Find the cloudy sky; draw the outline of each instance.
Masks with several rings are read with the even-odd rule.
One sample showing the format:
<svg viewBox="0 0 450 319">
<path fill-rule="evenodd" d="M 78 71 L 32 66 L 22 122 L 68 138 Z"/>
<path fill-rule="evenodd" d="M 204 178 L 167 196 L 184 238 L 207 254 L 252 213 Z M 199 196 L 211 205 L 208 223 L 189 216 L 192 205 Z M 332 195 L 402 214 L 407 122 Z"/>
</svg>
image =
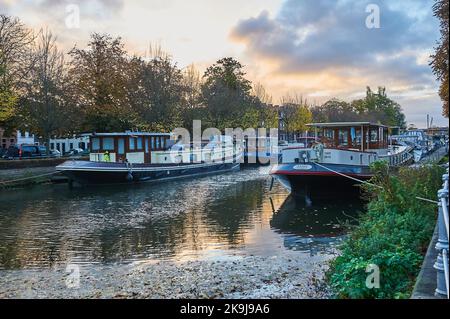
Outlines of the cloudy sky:
<svg viewBox="0 0 450 319">
<path fill-rule="evenodd" d="M 68 50 L 75 45 L 84 48 L 91 32 L 106 32 L 123 38 L 130 53 L 144 54 L 151 43 L 156 43 L 169 52 L 182 68 L 193 63 L 201 70 L 221 57 L 233 56 L 245 65 L 248 76 L 254 83 L 260 82 L 273 97 L 274 103 L 278 103 L 281 96 L 288 94 L 302 95 L 312 102 L 320 103 L 335 96 L 348 101 L 364 96 L 366 87 L 386 86 L 388 95 L 401 104 L 407 116 L 408 123 L 425 126 L 427 113 L 431 115 L 436 125 L 447 125 L 448 121 L 441 116 L 441 102 L 437 94 L 438 85 L 429 67 L 429 57 L 439 37 L 439 23 L 432 15 L 433 0 L 221 0 L 14 0 L 0 0 L 0 12 L 19 17 L 24 23 L 34 28 L 48 27 L 55 33 L 62 48 Z M 366 20 L 371 13 L 366 10 L 371 3 L 379 7 L 379 28 L 367 28 Z M 79 27 L 74 24 L 72 3 L 79 9 Z"/>
</svg>

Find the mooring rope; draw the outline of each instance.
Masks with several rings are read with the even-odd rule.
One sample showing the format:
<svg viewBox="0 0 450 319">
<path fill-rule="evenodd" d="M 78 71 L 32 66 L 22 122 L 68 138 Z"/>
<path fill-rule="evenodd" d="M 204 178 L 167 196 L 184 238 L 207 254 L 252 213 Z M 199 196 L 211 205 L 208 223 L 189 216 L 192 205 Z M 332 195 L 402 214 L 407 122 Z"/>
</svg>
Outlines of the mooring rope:
<svg viewBox="0 0 450 319">
<path fill-rule="evenodd" d="M 384 189 L 384 188 L 378 185 L 376 185 L 372 183 L 358 179 L 336 171 L 329 168 L 318 163 L 315 163 L 316 165 L 325 169 L 336 174 L 353 180 L 370 185 L 376 187 L 380 189 Z M 415 198 L 419 200 L 420 200 L 432 203 L 437 205 L 440 202 L 417 196 Z"/>
<path fill-rule="evenodd" d="M 378 188 L 383 189 L 383 187 L 379 186 L 369 182 L 355 178 L 353 177 L 331 169 L 316 162 L 315 163 L 316 165 L 325 169 L 338 175 L 354 180 L 358 182 L 367 184 Z"/>
<path fill-rule="evenodd" d="M 33 176 L 24 178 L 17 179 L 4 181 L 0 181 L 0 184 L 7 184 L 15 182 L 23 181 L 27 180 L 34 179 L 41 177 L 49 176 L 58 174 L 61 172 L 51 172 L 53 173 L 49 173 L 38 175 Z"/>
</svg>

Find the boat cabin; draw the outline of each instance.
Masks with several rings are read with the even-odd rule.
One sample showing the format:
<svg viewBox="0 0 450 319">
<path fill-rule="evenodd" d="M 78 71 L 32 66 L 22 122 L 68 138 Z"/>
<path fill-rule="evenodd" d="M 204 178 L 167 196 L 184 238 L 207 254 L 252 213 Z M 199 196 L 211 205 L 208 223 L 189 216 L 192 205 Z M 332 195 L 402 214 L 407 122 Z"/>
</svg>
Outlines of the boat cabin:
<svg viewBox="0 0 450 319">
<path fill-rule="evenodd" d="M 313 162 L 325 164 L 353 165 L 360 166 L 367 166 L 375 161 L 380 160 L 388 161 L 390 165 L 396 166 L 407 162 L 411 160 L 410 147 L 406 146 L 395 146 L 389 145 L 389 128 L 384 125 L 367 122 L 341 122 L 337 123 L 318 123 L 308 124 L 314 134 L 315 142 L 310 149 L 296 146 L 283 148 L 281 152 L 281 156 L 279 160 L 282 163 L 304 163 Z"/>
<path fill-rule="evenodd" d="M 337 123 L 314 123 L 306 125 L 314 130 L 315 139 L 323 144 L 325 148 L 334 149 L 352 150 L 365 152 L 366 151 L 374 151 L 384 149 L 388 149 L 389 144 L 388 139 L 388 127 L 384 125 L 367 122 L 341 122 Z"/>
<path fill-rule="evenodd" d="M 122 162 L 137 163 L 141 164 L 146 163 L 152 163 L 152 153 L 157 152 L 165 151 L 172 145 L 171 134 L 167 133 L 128 132 L 123 133 L 95 133 L 90 136 L 90 161 L 99 162 L 103 161 L 114 162 Z M 109 158 L 105 156 L 108 152 Z"/>
</svg>

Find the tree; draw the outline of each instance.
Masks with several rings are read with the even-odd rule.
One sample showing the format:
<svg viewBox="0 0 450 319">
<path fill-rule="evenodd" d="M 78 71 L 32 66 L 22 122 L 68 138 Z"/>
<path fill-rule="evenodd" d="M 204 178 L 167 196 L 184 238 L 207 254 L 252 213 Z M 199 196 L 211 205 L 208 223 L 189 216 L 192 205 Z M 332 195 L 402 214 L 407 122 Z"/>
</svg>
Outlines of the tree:
<svg viewBox="0 0 450 319">
<path fill-rule="evenodd" d="M 311 110 L 315 122 L 343 122 L 356 121 L 361 119 L 361 117 L 358 113 L 353 105 L 344 101 L 337 99 L 331 99 L 322 105 L 313 107 Z"/>
<path fill-rule="evenodd" d="M 83 130 L 102 132 L 119 131 L 136 128 L 140 123 L 137 111 L 129 104 L 127 89 L 129 82 L 129 65 L 122 41 L 120 37 L 113 39 L 110 35 L 93 33 L 87 49 L 79 49 L 74 47 L 69 53 L 72 58 L 70 66 L 69 75 L 74 90 L 73 94 L 77 96 L 77 106 L 83 111 L 84 119 Z"/>
<path fill-rule="evenodd" d="M 269 129 L 278 127 L 278 110 L 272 104 L 272 97 L 266 90 L 262 84 L 258 83 L 254 85 L 252 92 L 253 104 L 257 110 L 258 122 L 258 127 L 261 127 Z"/>
<path fill-rule="evenodd" d="M 245 78 L 245 73 L 241 64 L 233 58 L 223 58 L 207 69 L 203 77 L 204 81 L 202 88 L 202 102 L 206 108 L 206 115 L 210 125 L 222 130 L 228 127 L 236 127 L 241 126 L 240 120 L 244 114 L 249 115 L 248 108 L 253 106 L 251 99 L 251 92 L 252 86 L 250 81 Z"/>
<path fill-rule="evenodd" d="M 262 84 L 258 83 L 254 85 L 252 95 L 257 98 L 258 98 L 260 102 L 267 105 L 272 104 L 272 96 L 268 94 L 266 90 Z"/>
<path fill-rule="evenodd" d="M 186 102 L 185 107 L 188 109 L 194 109 L 198 107 L 201 102 L 201 88 L 202 82 L 200 74 L 198 70 L 196 69 L 194 64 L 190 64 L 185 70 L 183 75 L 185 88 L 186 88 L 186 93 L 185 100 Z"/>
<path fill-rule="evenodd" d="M 260 116 L 262 120 L 262 127 L 269 128 L 267 129 L 274 128 L 278 128 L 279 123 L 278 122 L 279 117 L 278 116 L 278 112 L 277 108 L 270 104 L 264 104 L 261 110 L 260 111 Z"/>
<path fill-rule="evenodd" d="M 436 0 L 436 1 L 433 7 L 434 16 L 440 20 L 440 26 L 441 38 L 437 48 L 435 49 L 435 53 L 432 57 L 431 65 L 434 73 L 439 81 L 441 82 L 439 94 L 443 103 L 443 115 L 448 118 L 449 114 L 449 54 L 448 50 L 449 44 L 449 0 Z"/>
<path fill-rule="evenodd" d="M 360 119 L 373 122 L 380 123 L 391 126 L 397 126 L 401 128 L 406 128 L 405 116 L 400 105 L 396 102 L 387 97 L 386 90 L 384 87 L 379 87 L 377 93 L 374 93 L 368 86 L 365 99 L 353 101 L 352 104 L 360 116 Z"/>
<path fill-rule="evenodd" d="M 309 128 L 305 125 L 312 122 L 312 114 L 307 105 L 293 104 L 287 104 L 282 106 L 283 111 L 283 116 L 284 126 L 287 133 L 300 132 L 304 132 Z"/>
<path fill-rule="evenodd" d="M 394 101 L 387 97 L 386 90 L 384 87 L 379 87 L 377 93 L 373 92 L 370 87 L 367 87 L 366 96 L 364 99 L 355 100 L 350 103 L 336 99 L 332 99 L 319 106 L 311 108 L 312 115 L 315 122 L 339 122 L 362 121 L 368 121 L 376 123 L 380 123 L 391 126 L 397 126 L 402 128 L 406 128 L 405 116 L 400 105 Z"/>
<path fill-rule="evenodd" d="M 11 131 L 16 125 L 18 114 L 16 109 L 19 96 L 28 77 L 33 61 L 31 53 L 31 45 L 35 38 L 33 32 L 24 26 L 19 19 L 10 17 L 2 14 L 0 16 L 0 125 L 4 127 L 7 131 Z"/>
<path fill-rule="evenodd" d="M 3 126 L 10 126 L 9 123 L 14 119 L 15 113 L 15 108 L 18 98 L 14 93 L 9 90 L 4 90 L 0 91 L 0 125 Z M 11 127 L 7 128 L 11 129 Z"/>
<path fill-rule="evenodd" d="M 182 71 L 172 61 L 168 54 L 163 54 L 158 50 L 158 54 L 153 56 L 148 62 L 136 57 L 132 62 L 135 71 L 134 76 L 130 78 L 132 90 L 129 99 L 130 105 L 136 110 L 148 129 L 155 131 L 169 131 L 181 125 L 183 120 L 182 114 L 186 95 L 186 86 Z"/>
<path fill-rule="evenodd" d="M 308 130 L 307 124 L 312 122 L 312 113 L 310 110 L 306 100 L 305 101 L 301 95 L 286 95 L 281 98 L 281 105 L 280 113 L 283 124 L 284 129 L 289 139 L 290 134 L 296 132 L 302 132 Z"/>
<path fill-rule="evenodd" d="M 35 62 L 30 72 L 30 79 L 25 88 L 25 93 L 21 103 L 22 114 L 25 116 L 25 120 L 21 126 L 25 126 L 34 132 L 44 137 L 47 143 L 53 134 L 63 134 L 70 130 L 70 120 L 73 118 L 72 111 L 65 95 L 68 83 L 66 73 L 63 53 L 59 51 L 55 43 L 57 39 L 48 31 L 41 31 L 36 47 L 33 53 Z"/>
<path fill-rule="evenodd" d="M 194 64 L 191 64 L 184 70 L 183 75 L 183 81 L 185 89 L 185 94 L 183 98 L 184 104 L 181 110 L 181 116 L 183 127 L 189 130 L 193 130 L 192 129 L 193 120 L 199 119 L 203 119 L 205 109 L 202 104 L 201 87 L 202 89 L 202 79 L 200 73 L 196 68 Z"/>
</svg>

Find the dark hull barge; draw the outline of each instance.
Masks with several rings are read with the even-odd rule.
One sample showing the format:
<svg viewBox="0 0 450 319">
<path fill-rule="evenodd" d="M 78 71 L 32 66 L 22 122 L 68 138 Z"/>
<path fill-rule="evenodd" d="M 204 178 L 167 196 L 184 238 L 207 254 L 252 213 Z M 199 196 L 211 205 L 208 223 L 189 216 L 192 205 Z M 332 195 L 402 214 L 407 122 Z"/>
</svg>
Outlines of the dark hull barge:
<svg viewBox="0 0 450 319">
<path fill-rule="evenodd" d="M 151 164 L 136 164 L 132 165 L 124 163 L 112 163 L 81 161 L 68 161 L 57 167 L 57 170 L 61 172 L 68 177 L 69 181 L 72 185 L 90 185 L 113 184 L 149 182 L 163 181 L 184 178 L 223 173 L 240 169 L 240 163 L 210 163 L 188 164 L 167 164 L 163 165 Z"/>
<path fill-rule="evenodd" d="M 360 181 L 367 181 L 373 176 L 368 167 L 352 165 L 326 164 L 320 164 L 312 162 L 305 164 L 279 164 L 272 171 L 272 175 L 276 177 L 281 184 L 291 192 L 298 192 L 304 191 L 308 193 L 323 193 L 329 191 L 335 194 L 341 192 L 345 194 L 352 190 L 357 191 L 356 185 L 360 184 Z"/>
<path fill-rule="evenodd" d="M 331 194 L 351 194 L 359 191 L 358 185 L 370 179 L 374 175 L 370 168 L 371 164 L 377 161 L 384 161 L 391 167 L 406 165 L 412 162 L 413 158 L 411 146 L 389 145 L 389 130 L 387 126 L 365 122 L 341 122 L 339 123 L 316 123 L 307 125 L 314 130 L 314 140 L 312 144 L 290 145 L 281 149 L 279 163 L 272 168 L 270 174 L 292 193 L 309 195 L 330 193 Z"/>
<path fill-rule="evenodd" d="M 126 132 L 124 133 L 102 133 L 90 135 L 90 161 L 68 161 L 56 167 L 56 170 L 68 177 L 70 185 L 82 185 L 117 184 L 161 181 L 205 175 L 222 173 L 239 169 L 242 151 L 239 145 L 233 144 L 231 139 L 225 136 L 212 136 L 209 140 L 201 142 L 198 147 L 191 144 L 183 144 L 179 141 L 172 140 L 172 134 L 137 132 Z"/>
</svg>

